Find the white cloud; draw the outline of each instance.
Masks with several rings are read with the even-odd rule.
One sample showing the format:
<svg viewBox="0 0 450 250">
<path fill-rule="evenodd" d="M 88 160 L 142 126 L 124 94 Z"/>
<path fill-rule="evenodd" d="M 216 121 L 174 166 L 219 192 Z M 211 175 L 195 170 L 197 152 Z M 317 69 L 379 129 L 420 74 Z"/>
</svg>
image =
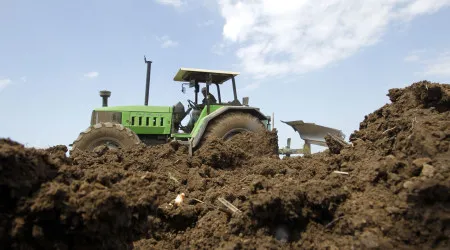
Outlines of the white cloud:
<svg viewBox="0 0 450 250">
<path fill-rule="evenodd" d="M 417 50 L 409 53 L 409 55 L 404 58 L 405 61 L 418 64 L 422 66 L 422 70 L 415 73 L 416 75 L 427 76 L 450 77 L 450 52 L 449 50 L 442 52 L 438 53 L 427 50 Z"/>
<path fill-rule="evenodd" d="M 405 2 L 411 2 L 405 6 L 404 7 L 399 9 L 398 14 L 398 16 L 402 18 L 411 19 L 418 15 L 427 14 L 429 14 L 437 11 L 443 7 L 449 5 L 449 1 L 447 0 L 406 0 L 408 1 L 402 0 L 395 1 L 400 3 Z"/>
<path fill-rule="evenodd" d="M 437 76 L 450 77 L 450 53 L 446 52 L 447 53 L 442 53 L 437 59 L 426 62 L 425 71 L 424 70 L 424 75 Z"/>
<path fill-rule="evenodd" d="M 178 46 L 178 42 L 172 40 L 167 36 L 163 36 L 161 37 L 157 37 L 157 38 L 161 43 L 161 47 L 163 48 L 167 48 L 174 47 Z"/>
<path fill-rule="evenodd" d="M 303 73 L 324 67 L 332 63 L 346 58 L 354 54 L 364 47 L 370 46 L 378 42 L 390 24 L 396 21 L 405 22 L 419 15 L 432 13 L 445 6 L 450 5 L 450 0 L 335 0 L 306 0 L 302 1 L 280 0 L 256 0 L 252 1 L 236 0 L 219 0 L 221 13 L 225 20 L 223 31 L 224 39 L 238 45 L 236 54 L 241 64 L 242 70 L 252 74 L 257 77 L 262 77 L 293 73 Z"/>
<path fill-rule="evenodd" d="M 26 76 L 22 76 L 21 78 L 20 76 L 20 80 L 25 83 L 26 81 L 27 83 L 27 77 Z"/>
<path fill-rule="evenodd" d="M 221 55 L 220 56 L 224 55 L 226 47 L 227 46 L 223 43 L 219 43 L 212 46 L 214 47 L 211 48 L 211 52 L 217 55 Z"/>
<path fill-rule="evenodd" d="M 243 92 L 246 91 L 251 91 L 257 89 L 261 86 L 261 83 L 259 82 L 254 82 L 256 83 L 252 83 L 248 85 L 247 85 L 240 89 L 238 90 Z"/>
<path fill-rule="evenodd" d="M 200 23 L 199 22 L 198 27 L 205 27 L 213 25 L 215 23 L 214 20 L 208 20 L 202 23 Z"/>
<path fill-rule="evenodd" d="M 99 76 L 99 73 L 95 71 L 91 72 L 89 72 L 85 74 L 84 73 L 84 77 L 91 78 L 95 78 Z"/>
<path fill-rule="evenodd" d="M 420 60 L 420 57 L 418 55 L 414 54 L 410 55 L 409 55 L 404 58 L 404 61 L 409 62 L 415 62 Z"/>
<path fill-rule="evenodd" d="M 419 50 L 414 50 L 409 53 L 404 59 L 405 62 L 417 62 L 421 60 L 421 55 L 422 57 L 424 53 L 428 51 L 425 49 L 421 49 Z"/>
<path fill-rule="evenodd" d="M 7 86 L 12 84 L 12 81 L 10 79 L 6 78 L 4 79 L 0 79 L 0 92 L 7 87 Z"/>
<path fill-rule="evenodd" d="M 156 2 L 160 4 L 167 5 L 177 8 L 178 8 L 184 5 L 185 3 L 184 1 L 178 0 L 156 0 Z"/>
</svg>

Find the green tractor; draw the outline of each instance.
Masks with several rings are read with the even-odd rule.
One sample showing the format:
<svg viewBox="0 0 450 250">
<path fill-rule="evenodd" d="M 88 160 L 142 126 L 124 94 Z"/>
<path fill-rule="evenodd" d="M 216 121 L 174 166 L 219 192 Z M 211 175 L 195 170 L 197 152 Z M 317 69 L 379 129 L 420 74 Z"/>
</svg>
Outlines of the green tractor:
<svg viewBox="0 0 450 250">
<path fill-rule="evenodd" d="M 172 140 L 176 140 L 189 146 L 190 152 L 200 146 L 204 140 L 210 137 L 222 138 L 226 140 L 243 131 L 256 132 L 261 130 L 270 129 L 270 116 L 266 116 L 257 108 L 248 106 L 248 98 L 243 98 L 242 102 L 238 101 L 235 78 L 240 73 L 232 72 L 181 68 L 174 77 L 174 81 L 183 83 L 181 91 L 185 92 L 184 84 L 194 89 L 194 101 L 187 100 L 188 106 L 187 111 L 181 101 L 173 106 L 148 106 L 148 97 L 150 81 L 151 61 L 145 60 L 147 67 L 145 106 L 122 106 L 108 107 L 108 99 L 111 93 L 107 91 L 100 91 L 100 95 L 103 99 L 103 107 L 94 109 L 91 118 L 91 126 L 79 135 L 72 145 L 72 150 L 93 151 L 96 147 L 104 145 L 110 148 L 121 148 L 141 144 L 152 145 L 163 144 Z M 229 102 L 223 102 L 221 94 L 221 86 L 232 83 L 233 100 Z M 190 114 L 190 122 L 185 127 L 181 123 L 184 118 Z M 217 99 L 211 92 L 215 87 Z M 200 92 L 202 92 L 203 101 L 200 101 Z"/>
<path fill-rule="evenodd" d="M 242 132 L 255 132 L 272 129 L 271 117 L 265 115 L 257 108 L 248 105 L 248 97 L 244 97 L 241 103 L 238 99 L 235 78 L 240 73 L 223 71 L 186 68 L 181 68 L 174 77 L 174 82 L 182 82 L 182 90 L 185 94 L 185 84 L 194 89 L 194 101 L 188 100 L 188 109 L 180 102 L 173 106 L 148 106 L 148 98 L 150 81 L 151 63 L 144 58 L 147 65 L 145 104 L 141 106 L 122 106 L 108 107 L 108 100 L 111 93 L 107 91 L 100 91 L 100 95 L 103 99 L 102 107 L 94 109 L 92 113 L 90 127 L 80 134 L 71 146 L 73 150 L 91 151 L 100 146 L 106 146 L 110 148 L 123 148 L 140 144 L 153 145 L 163 144 L 175 140 L 188 146 L 190 154 L 209 138 L 216 137 L 227 140 Z M 290 139 L 288 139 L 288 146 L 280 150 L 280 154 L 310 154 L 310 144 L 325 145 L 324 136 L 330 133 L 342 137 L 342 133 L 337 130 L 301 121 L 293 121 L 291 122 L 284 122 L 297 131 L 305 142 L 303 149 L 290 149 Z M 222 100 L 221 91 L 224 84 L 231 84 L 233 100 L 228 102 Z M 190 121 L 184 127 L 181 123 L 190 113 Z M 214 88 L 217 98 L 212 94 Z M 202 102 L 199 98 L 201 92 Z"/>
</svg>

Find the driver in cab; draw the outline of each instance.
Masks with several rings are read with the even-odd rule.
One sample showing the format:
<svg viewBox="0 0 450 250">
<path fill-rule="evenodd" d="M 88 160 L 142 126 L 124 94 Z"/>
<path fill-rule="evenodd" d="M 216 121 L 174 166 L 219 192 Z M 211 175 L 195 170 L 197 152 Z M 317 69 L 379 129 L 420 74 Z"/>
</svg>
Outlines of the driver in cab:
<svg viewBox="0 0 450 250">
<path fill-rule="evenodd" d="M 209 99 L 209 103 L 212 104 L 216 104 L 217 102 L 216 98 L 210 93 L 209 92 L 207 96 L 207 91 L 206 87 L 203 87 L 201 91 L 204 97 L 202 101 L 202 104 L 206 105 L 207 104 L 207 100 Z"/>
<path fill-rule="evenodd" d="M 201 111 L 201 109 L 195 109 L 192 111 L 191 118 L 188 123 L 187 126 L 183 127 L 182 126 L 182 130 L 188 133 L 190 133 L 192 130 L 195 124 L 195 123 L 200 115 Z M 205 105 L 207 104 L 207 101 L 209 98 L 210 104 L 216 104 L 217 102 L 216 98 L 210 93 L 207 96 L 207 91 L 206 87 L 202 87 L 201 91 L 204 97 L 202 101 L 202 104 Z"/>
</svg>

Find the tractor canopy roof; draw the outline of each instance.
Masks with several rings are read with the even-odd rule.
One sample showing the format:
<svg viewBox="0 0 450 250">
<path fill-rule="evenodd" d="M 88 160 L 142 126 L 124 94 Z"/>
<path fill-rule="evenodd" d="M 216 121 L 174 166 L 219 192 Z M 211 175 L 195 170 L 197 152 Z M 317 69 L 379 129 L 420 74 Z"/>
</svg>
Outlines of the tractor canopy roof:
<svg viewBox="0 0 450 250">
<path fill-rule="evenodd" d="M 196 69 L 190 68 L 180 68 L 180 69 L 177 73 L 174 78 L 174 81 L 183 82 L 189 82 L 192 80 L 198 81 L 200 83 L 206 83 L 207 80 L 209 75 L 211 75 L 211 82 L 214 83 L 221 84 L 229 80 L 233 77 L 239 75 L 239 73 L 237 72 L 224 71 L 214 70 Z"/>
</svg>

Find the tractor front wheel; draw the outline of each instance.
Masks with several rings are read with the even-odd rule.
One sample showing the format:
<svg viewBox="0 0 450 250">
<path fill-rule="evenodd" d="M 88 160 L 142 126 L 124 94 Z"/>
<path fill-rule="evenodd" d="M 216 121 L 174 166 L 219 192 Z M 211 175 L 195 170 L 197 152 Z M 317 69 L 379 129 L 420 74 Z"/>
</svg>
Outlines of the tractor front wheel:
<svg viewBox="0 0 450 250">
<path fill-rule="evenodd" d="M 79 136 L 74 142 L 72 146 L 72 151 L 78 150 L 85 151 L 94 151 L 94 149 L 100 146 L 106 146 L 111 149 L 116 148 L 122 148 L 134 146 L 140 144 L 140 139 L 134 132 L 120 124 L 113 123 L 109 122 L 100 123 L 90 126 L 86 131 L 82 132 Z"/>
<path fill-rule="evenodd" d="M 229 140 L 235 135 L 244 132 L 257 132 L 264 131 L 265 127 L 263 123 L 256 117 L 252 115 L 247 113 L 237 112 L 233 112 L 224 115 L 220 117 L 213 121 L 213 123 L 208 125 L 207 131 L 205 132 L 204 139 L 207 140 L 214 137 L 220 138 L 224 140 Z"/>
</svg>

